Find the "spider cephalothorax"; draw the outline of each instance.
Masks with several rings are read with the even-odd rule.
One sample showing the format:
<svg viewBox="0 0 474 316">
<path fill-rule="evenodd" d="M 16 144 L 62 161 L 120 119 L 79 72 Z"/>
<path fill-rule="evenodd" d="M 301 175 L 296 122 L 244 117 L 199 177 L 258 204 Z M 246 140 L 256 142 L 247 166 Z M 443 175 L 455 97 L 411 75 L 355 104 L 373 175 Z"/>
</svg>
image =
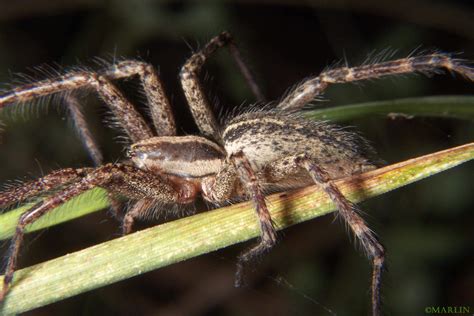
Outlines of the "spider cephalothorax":
<svg viewBox="0 0 474 316">
<path fill-rule="evenodd" d="M 433 72 L 442 68 L 459 73 L 469 79 L 474 79 L 474 70 L 447 55 L 437 53 L 351 68 L 345 67 L 326 71 L 301 83 L 271 109 L 257 110 L 238 115 L 219 127 L 199 80 L 199 73 L 206 59 L 220 47 L 227 45 L 256 96 L 261 98 L 261 93 L 241 59 L 230 35 L 224 32 L 210 41 L 204 48 L 191 56 L 183 67 L 180 75 L 183 89 L 201 136 L 177 136 L 171 105 L 166 97 L 155 69 L 146 63 L 131 60 L 119 62 L 100 72 L 82 71 L 71 72 L 54 79 L 49 79 L 18 87 L 0 96 L 0 108 L 46 95 L 88 87 L 94 89 L 110 108 L 119 123 L 133 143 L 128 150 L 128 161 L 101 165 L 101 156 L 89 134 L 87 126 L 77 111 L 77 99 L 69 93 L 64 97 L 87 148 L 99 166 L 94 168 L 64 169 L 53 172 L 46 176 L 0 193 L 0 206 L 6 206 L 50 191 L 49 196 L 21 216 L 13 238 L 0 299 L 4 298 L 11 283 L 25 227 L 57 206 L 94 187 L 106 188 L 111 196 L 120 195 L 129 199 L 133 204 L 123 218 L 123 233 L 130 233 L 135 218 L 141 217 L 154 205 L 189 204 L 199 197 L 214 204 L 221 204 L 234 199 L 253 199 L 261 230 L 261 240 L 257 245 L 240 255 L 237 262 L 236 285 L 241 285 L 244 265 L 276 244 L 276 234 L 264 197 L 265 191 L 283 190 L 315 184 L 320 185 L 333 201 L 343 221 L 348 225 L 362 245 L 373 264 L 372 285 L 372 314 L 380 315 L 380 281 L 384 263 L 384 249 L 357 211 L 357 207 L 347 200 L 332 180 L 374 169 L 373 151 L 361 137 L 354 133 L 323 122 L 316 122 L 305 119 L 298 113 L 305 105 L 324 92 L 328 85 L 412 72 Z M 114 85 L 112 80 L 138 75 L 148 100 L 154 132 L 132 105 Z"/>
</svg>

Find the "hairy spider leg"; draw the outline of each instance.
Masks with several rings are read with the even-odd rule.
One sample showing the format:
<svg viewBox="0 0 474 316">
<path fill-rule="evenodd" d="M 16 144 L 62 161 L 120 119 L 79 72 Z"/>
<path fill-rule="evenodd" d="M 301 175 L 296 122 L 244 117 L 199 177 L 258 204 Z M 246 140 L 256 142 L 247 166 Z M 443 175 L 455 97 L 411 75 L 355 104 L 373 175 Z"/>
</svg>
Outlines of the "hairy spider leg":
<svg viewBox="0 0 474 316">
<path fill-rule="evenodd" d="M 170 104 L 164 92 L 161 82 L 155 69 L 149 64 L 134 60 L 124 60 L 112 65 L 108 68 L 97 73 L 85 71 L 71 72 L 53 79 L 48 79 L 15 88 L 11 91 L 0 96 L 0 108 L 13 103 L 24 102 L 36 98 L 60 92 L 74 90 L 85 87 L 93 87 L 111 109 L 133 142 L 153 137 L 153 134 L 141 116 L 124 96 L 109 80 L 131 77 L 138 74 L 149 104 L 151 116 L 158 136 L 171 136 L 176 135 L 176 127 Z M 69 106 L 78 108 L 77 102 L 67 94 L 64 98 Z M 88 128 L 82 123 L 83 130 Z M 73 115 L 76 110 L 72 109 Z"/>
<path fill-rule="evenodd" d="M 406 58 L 374 64 L 369 64 L 353 68 L 345 67 L 324 71 L 318 76 L 306 80 L 294 89 L 278 104 L 277 108 L 288 111 L 298 111 L 306 105 L 314 100 L 315 97 L 322 95 L 325 89 L 331 84 L 352 82 L 362 80 L 379 78 L 384 76 L 388 76 L 411 73 L 423 73 L 427 74 L 434 73 L 442 69 L 457 73 L 470 80 L 474 80 L 474 69 L 463 63 L 460 59 L 455 59 L 446 54 L 438 53 L 426 55 Z"/>
<path fill-rule="evenodd" d="M 75 72 L 66 74 L 55 79 L 49 79 L 16 88 L 12 91 L 0 96 L 0 108 L 12 103 L 25 101 L 39 97 L 63 91 L 69 92 L 61 96 L 70 112 L 71 116 L 80 138 L 93 161 L 97 167 L 103 163 L 103 156 L 97 144 L 92 135 L 81 111 L 81 105 L 77 97 L 73 94 L 73 90 L 84 87 L 93 86 L 111 109 L 133 142 L 152 137 L 153 134 L 139 114 L 118 89 L 108 80 L 125 78 L 138 75 L 141 82 L 149 104 L 149 108 L 156 132 L 160 136 L 171 136 L 176 134 L 176 127 L 170 104 L 164 93 L 163 88 L 157 73 L 151 65 L 140 61 L 132 60 L 124 60 L 112 65 L 107 69 L 101 71 L 97 74 L 90 72 Z M 109 194 L 112 212 L 117 216 L 121 204 Z"/>
<path fill-rule="evenodd" d="M 332 200 L 338 211 L 337 215 L 339 215 L 352 231 L 360 243 L 366 254 L 372 261 L 373 269 L 372 276 L 371 289 L 372 315 L 377 316 L 381 313 L 380 293 L 382 272 L 384 267 L 385 252 L 384 248 L 377 238 L 375 234 L 367 225 L 363 218 L 359 215 L 357 206 L 348 200 L 342 193 L 334 183 L 327 172 L 320 166 L 307 154 L 298 154 L 293 156 L 276 161 L 266 174 L 268 180 L 275 181 L 282 180 L 299 170 L 306 170 L 316 184 L 320 186 Z"/>
<path fill-rule="evenodd" d="M 22 202 L 32 197 L 37 196 L 42 193 L 45 193 L 54 190 L 60 186 L 80 179 L 90 172 L 94 168 L 81 168 L 77 169 L 69 168 L 64 168 L 66 169 L 57 170 L 41 178 L 24 183 L 20 186 L 17 186 L 2 192 L 0 192 L 0 207 L 5 207 L 15 203 Z"/>
<path fill-rule="evenodd" d="M 87 151 L 95 166 L 100 166 L 103 162 L 103 155 L 99 148 L 98 144 L 92 135 L 89 128 L 82 111 L 82 106 L 77 96 L 72 93 L 68 93 L 61 97 L 63 101 L 66 105 L 66 107 L 69 111 L 72 120 L 79 137 Z"/>
<path fill-rule="evenodd" d="M 244 269 L 247 264 L 253 261 L 263 254 L 269 251 L 277 242 L 277 234 L 265 201 L 265 197 L 259 183 L 257 176 L 252 168 L 250 163 L 242 151 L 241 151 L 232 155 L 231 160 L 235 163 L 236 169 L 241 181 L 245 186 L 249 195 L 254 202 L 257 215 L 259 220 L 261 236 L 258 244 L 247 250 L 238 256 L 237 269 L 236 271 L 234 285 L 239 288 L 243 283 Z"/>
<path fill-rule="evenodd" d="M 96 141 L 92 135 L 82 112 L 82 106 L 79 101 L 78 97 L 72 92 L 66 94 L 62 97 L 67 109 L 69 110 L 72 120 L 82 142 L 94 164 L 97 167 L 103 164 L 103 156 Z M 110 204 L 109 209 L 114 218 L 122 220 L 120 210 L 122 209 L 123 203 L 118 199 L 112 193 L 108 192 L 108 197 Z"/>
<path fill-rule="evenodd" d="M 143 216 L 143 214 L 146 214 L 149 209 L 153 207 L 156 203 L 156 201 L 147 197 L 136 202 L 128 212 L 125 215 L 122 222 L 122 235 L 125 235 L 131 233 L 133 224 L 135 219 Z"/>
<path fill-rule="evenodd" d="M 192 55 L 183 66 L 180 73 L 181 83 L 184 93 L 195 121 L 201 133 L 205 136 L 213 138 L 215 140 L 220 140 L 220 128 L 212 111 L 210 103 L 205 93 L 199 78 L 200 71 L 206 61 L 216 50 L 225 46 L 229 47 L 230 51 L 240 70 L 253 92 L 259 100 L 264 100 L 263 95 L 251 73 L 243 61 L 237 47 L 234 42 L 232 36 L 227 32 L 223 32 L 212 39 L 200 50 Z"/>
<path fill-rule="evenodd" d="M 0 96 L 0 109 L 9 104 L 24 102 L 36 98 L 60 92 L 73 90 L 85 87 L 93 87 L 99 95 L 110 108 L 131 140 L 133 142 L 152 137 L 153 133 L 139 113 L 135 110 L 133 106 L 108 78 L 97 74 L 93 72 L 83 71 L 79 72 L 72 72 L 58 77 L 54 79 L 48 79 L 27 85 L 17 87 L 6 93 Z"/>
<path fill-rule="evenodd" d="M 224 32 L 228 34 L 227 35 L 230 39 L 227 45 L 230 53 L 237 65 L 239 69 L 245 80 L 249 86 L 252 92 L 259 102 L 265 102 L 266 99 L 261 89 L 254 78 L 252 73 L 245 63 L 237 46 L 231 34 Z"/>
<path fill-rule="evenodd" d="M 7 265 L 3 282 L 3 287 L 0 293 L 0 301 L 3 300 L 13 280 L 13 274 L 16 268 L 18 256 L 25 232 L 25 228 L 53 209 L 80 194 L 95 187 L 102 187 L 106 189 L 136 200 L 148 198 L 160 203 L 184 203 L 188 201 L 187 197 L 183 196 L 182 192 L 176 190 L 162 178 L 135 167 L 122 164 L 107 164 L 95 169 L 79 169 L 75 170 L 81 178 L 70 184 L 64 189 L 47 198 L 33 206 L 30 210 L 22 214 L 19 220 L 11 242 L 10 252 L 7 261 Z M 53 173 L 51 179 L 56 180 L 55 184 L 60 185 L 61 173 L 65 182 L 71 182 L 71 175 L 74 180 L 74 170 L 70 169 L 65 169 Z M 10 201 L 7 197 L 4 201 Z M 40 183 L 37 179 L 36 184 Z M 2 198 L 0 194 L 0 202 Z"/>
<path fill-rule="evenodd" d="M 101 72 L 106 78 L 117 79 L 131 77 L 135 75 L 139 76 L 142 86 L 146 96 L 150 113 L 155 129 L 157 136 L 172 136 L 176 135 L 176 125 L 171 105 L 164 91 L 163 85 L 159 77 L 156 69 L 150 64 L 141 61 L 133 60 L 124 60 L 118 62 L 107 69 L 106 69 Z M 142 140 L 150 137 L 140 138 Z"/>
<path fill-rule="evenodd" d="M 276 108 L 289 112 L 298 111 L 313 100 L 317 96 L 321 95 L 330 84 L 345 83 L 407 73 L 422 73 L 427 74 L 436 73 L 443 69 L 459 74 L 471 81 L 474 80 L 474 69 L 461 61 L 453 58 L 446 54 L 436 53 L 422 56 L 417 56 L 379 63 L 350 68 L 345 67 L 324 71 L 318 76 L 308 79 L 296 87 L 278 104 Z M 367 255 L 372 259 L 373 269 L 371 289 L 372 289 L 372 315 L 380 315 L 380 296 L 381 276 L 384 265 L 385 250 L 364 221 L 357 212 L 357 208 L 345 198 L 331 180 L 327 173 L 305 155 L 296 156 L 294 163 L 306 169 L 317 184 L 321 185 L 337 206 L 339 213 L 360 241 Z M 288 166 L 283 166 L 280 171 L 289 170 Z"/>
<path fill-rule="evenodd" d="M 331 180 L 328 174 L 320 167 L 312 161 L 305 155 L 301 155 L 296 158 L 295 162 L 306 169 L 316 184 L 321 186 L 335 204 L 338 210 L 337 214 L 341 216 L 344 221 L 350 228 L 356 237 L 360 242 L 365 252 L 372 261 L 373 269 L 371 287 L 372 315 L 376 316 L 380 314 L 380 292 L 382 271 L 384 267 L 385 253 L 384 248 L 373 231 L 368 227 L 363 218 L 359 215 L 357 206 L 349 201 L 345 197 L 337 187 Z"/>
<path fill-rule="evenodd" d="M 150 64 L 141 61 L 133 60 L 123 60 L 100 72 L 106 77 L 115 79 L 126 78 L 138 75 L 147 99 L 149 111 L 157 136 L 172 136 L 176 135 L 176 124 L 169 99 L 167 97 L 156 69 Z M 138 216 L 147 209 L 138 207 L 146 201 L 138 201 L 135 206 L 128 210 L 122 219 L 122 233 L 127 234 L 131 232 L 133 222 L 133 218 Z M 120 211 L 122 204 L 110 191 L 108 195 L 111 203 L 110 208 L 115 218 L 120 218 Z"/>
</svg>

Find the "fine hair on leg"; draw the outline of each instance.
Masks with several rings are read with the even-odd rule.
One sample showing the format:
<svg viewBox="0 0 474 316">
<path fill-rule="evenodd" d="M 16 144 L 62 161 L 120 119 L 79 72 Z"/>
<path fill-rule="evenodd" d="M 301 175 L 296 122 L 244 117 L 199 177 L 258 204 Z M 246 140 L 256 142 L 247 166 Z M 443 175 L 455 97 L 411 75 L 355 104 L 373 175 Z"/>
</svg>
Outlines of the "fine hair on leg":
<svg viewBox="0 0 474 316">
<path fill-rule="evenodd" d="M 75 128 L 78 134 L 78 135 L 95 166 L 100 166 L 103 162 L 103 155 L 99 148 L 97 143 L 92 134 L 83 114 L 82 110 L 82 106 L 79 101 L 77 97 L 72 93 L 66 93 L 62 98 L 69 112 Z"/>
<path fill-rule="evenodd" d="M 65 175 L 61 176 L 68 183 L 65 188 L 46 198 L 21 215 L 11 242 L 10 252 L 7 258 L 7 265 L 3 282 L 3 286 L 0 292 L 0 301 L 2 301 L 10 286 L 12 281 L 25 231 L 25 228 L 58 206 L 63 204 L 78 195 L 95 187 L 102 187 L 117 194 L 121 194 L 131 199 L 142 199 L 147 198 L 164 203 L 180 203 L 180 192 L 176 191 L 170 184 L 165 182 L 161 177 L 154 175 L 136 167 L 122 164 L 107 164 L 95 169 L 90 168 L 86 170 L 80 168 L 80 179 L 74 178 L 74 172 L 72 169 L 61 170 Z M 58 174 L 49 178 L 55 181 L 55 186 L 60 186 L 61 178 L 58 171 Z M 7 192 L 3 200 L 9 201 L 11 194 Z M 40 184 L 42 181 L 37 181 L 32 184 Z M 0 202 L 2 199 L 3 193 L 0 193 Z M 49 179 L 47 176 L 42 179 Z"/>
<path fill-rule="evenodd" d="M 68 73 L 53 79 L 47 79 L 26 85 L 17 87 L 4 94 L 0 95 L 0 109 L 10 104 L 19 103 L 49 95 L 62 92 L 68 92 L 82 88 L 93 88 L 110 109 L 129 138 L 134 142 L 152 137 L 154 135 L 143 118 L 126 98 L 120 90 L 106 77 L 90 71 L 77 71 Z"/>
<path fill-rule="evenodd" d="M 372 315 L 380 315 L 381 311 L 380 289 L 382 272 L 384 267 L 385 255 L 385 250 L 383 246 L 378 240 L 375 234 L 367 225 L 363 218 L 358 214 L 357 207 L 345 197 L 329 177 L 328 173 L 311 160 L 307 155 L 303 154 L 295 157 L 295 163 L 305 169 L 306 169 L 316 184 L 320 185 L 329 196 L 338 209 L 338 213 L 354 234 L 357 239 L 361 244 L 366 254 L 372 261 L 373 268 L 371 286 Z"/>
<path fill-rule="evenodd" d="M 447 54 L 439 53 L 436 53 L 427 55 L 410 57 L 396 60 L 373 64 L 369 64 L 357 67 L 346 67 L 331 69 L 323 72 L 318 76 L 306 80 L 294 88 L 277 106 L 277 108 L 283 110 L 291 112 L 299 110 L 309 103 L 313 101 L 317 96 L 321 96 L 328 86 L 332 84 L 345 83 L 410 73 L 423 73 L 427 74 L 439 72 L 440 70 L 444 69 L 450 72 L 457 73 L 470 80 L 474 80 L 474 69 L 465 64 L 460 60 L 451 57 Z"/>
<path fill-rule="evenodd" d="M 235 280 L 235 286 L 238 287 L 242 286 L 243 282 L 245 265 L 247 265 L 272 248 L 277 243 L 277 234 L 265 201 L 265 197 L 263 193 L 255 173 L 252 169 L 250 163 L 242 151 L 232 155 L 231 158 L 236 167 L 237 173 L 247 190 L 248 194 L 252 199 L 254 203 L 260 226 L 261 237 L 259 243 L 246 251 L 239 255 L 237 265 Z"/>
<path fill-rule="evenodd" d="M 201 133 L 202 134 L 215 140 L 220 140 L 220 135 L 219 126 L 211 108 L 211 105 L 204 90 L 199 77 L 200 72 L 206 60 L 220 48 L 225 46 L 229 46 L 230 51 L 240 70 L 258 100 L 264 100 L 263 94 L 257 84 L 250 71 L 245 64 L 242 59 L 239 51 L 233 40 L 232 36 L 227 32 L 223 32 L 212 39 L 201 49 L 192 55 L 186 62 L 181 69 L 180 75 L 181 83 L 184 93 L 195 121 Z"/>
</svg>

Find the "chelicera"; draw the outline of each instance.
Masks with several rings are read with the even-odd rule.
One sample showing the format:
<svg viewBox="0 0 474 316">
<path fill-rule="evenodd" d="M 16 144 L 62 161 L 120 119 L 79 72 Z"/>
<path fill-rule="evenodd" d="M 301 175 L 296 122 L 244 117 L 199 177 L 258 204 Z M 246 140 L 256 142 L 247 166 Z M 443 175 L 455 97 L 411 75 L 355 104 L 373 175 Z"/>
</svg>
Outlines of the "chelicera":
<svg viewBox="0 0 474 316">
<path fill-rule="evenodd" d="M 474 79 L 473 69 L 446 54 L 436 53 L 350 68 L 344 67 L 327 70 L 302 82 L 272 107 L 253 107 L 252 111 L 237 115 L 220 127 L 199 80 L 200 70 L 207 59 L 219 48 L 228 46 L 240 69 L 258 98 L 261 94 L 250 73 L 243 62 L 230 34 L 224 31 L 187 60 L 180 73 L 181 83 L 192 114 L 201 134 L 200 136 L 177 136 L 171 104 L 166 97 L 157 72 L 151 65 L 135 60 L 120 61 L 101 71 L 73 71 L 57 77 L 17 87 L 0 96 L 0 108 L 55 93 L 65 92 L 63 99 L 69 107 L 85 144 L 98 167 L 58 170 L 38 179 L 0 193 L 0 206 L 4 207 L 50 191 L 48 196 L 20 216 L 9 254 L 0 299 L 4 299 L 11 284 L 26 227 L 57 206 L 94 187 L 101 187 L 109 191 L 113 203 L 115 196 L 127 197 L 133 204 L 123 218 L 123 234 L 130 233 L 135 219 L 141 217 L 152 207 L 191 203 L 201 196 L 205 201 L 218 205 L 231 200 L 253 199 L 261 231 L 260 242 L 238 257 L 235 286 L 241 285 L 245 266 L 274 246 L 277 240 L 277 234 L 266 205 L 264 192 L 281 191 L 316 184 L 322 187 L 337 207 L 338 214 L 356 236 L 373 265 L 371 288 L 372 315 L 381 314 L 380 293 L 381 276 L 384 266 L 385 250 L 358 212 L 357 207 L 343 196 L 333 180 L 375 169 L 377 164 L 373 149 L 357 134 L 327 123 L 308 120 L 301 116 L 302 108 L 324 92 L 329 85 L 413 72 L 434 73 L 442 69 L 458 73 L 469 79 Z M 95 90 L 111 110 L 132 143 L 127 152 L 127 159 L 119 163 L 102 164 L 102 157 L 94 142 L 78 109 L 78 100 L 70 91 L 87 88 Z M 116 87 L 112 80 L 138 76 L 146 94 L 154 129 L 150 128 L 133 106 Z"/>
</svg>

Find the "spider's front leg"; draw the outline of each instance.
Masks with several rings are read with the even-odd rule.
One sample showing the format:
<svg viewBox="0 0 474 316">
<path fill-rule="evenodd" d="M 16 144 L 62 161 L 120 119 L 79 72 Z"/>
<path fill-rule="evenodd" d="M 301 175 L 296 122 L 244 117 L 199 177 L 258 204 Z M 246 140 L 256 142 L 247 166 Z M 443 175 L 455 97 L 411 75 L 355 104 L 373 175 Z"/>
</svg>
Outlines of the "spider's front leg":
<svg viewBox="0 0 474 316">
<path fill-rule="evenodd" d="M 74 116 L 77 112 L 78 106 L 74 97 L 69 96 L 70 91 L 87 88 L 93 88 L 112 111 L 119 123 L 131 140 L 135 142 L 152 137 L 153 133 L 143 118 L 134 107 L 110 80 L 126 78 L 138 75 L 150 106 L 150 113 L 158 136 L 170 136 L 176 134 L 176 128 L 169 101 L 166 97 L 160 80 L 156 71 L 151 65 L 135 60 L 126 60 L 110 66 L 106 69 L 97 73 L 90 71 L 76 71 L 67 73 L 58 77 L 39 81 L 26 85 L 20 86 L 0 95 L 0 110 L 12 104 L 25 102 L 56 93 L 66 93 L 63 99 L 70 106 L 75 123 L 80 123 L 81 119 L 77 120 Z M 79 128 L 79 133 L 87 132 L 87 128 L 83 123 Z"/>
<path fill-rule="evenodd" d="M 49 191 L 54 190 L 63 185 L 79 180 L 89 173 L 94 168 L 81 168 L 77 169 L 67 168 L 65 169 L 57 170 L 41 178 L 27 182 L 21 185 L 13 187 L 0 193 L 0 208 L 9 206 L 15 203 L 19 203 L 42 193 L 46 193 Z"/>
<path fill-rule="evenodd" d="M 147 125 L 145 121 L 126 98 L 110 80 L 104 76 L 91 72 L 83 71 L 69 73 L 54 79 L 49 79 L 23 86 L 18 87 L 0 96 L 0 109 L 12 103 L 19 103 L 52 94 L 67 91 L 88 87 L 94 88 L 99 95 L 111 109 L 130 138 L 133 142 L 152 137 L 153 133 Z"/>
<path fill-rule="evenodd" d="M 150 64 L 136 60 L 123 60 L 109 67 L 100 73 L 107 78 L 115 79 L 128 78 L 137 75 L 140 80 L 147 99 L 150 113 L 156 132 L 158 136 L 172 136 L 176 135 L 176 126 L 170 102 L 165 93 L 163 85 L 156 69 Z"/>
<path fill-rule="evenodd" d="M 231 54 L 252 91 L 259 101 L 263 101 L 264 97 L 250 71 L 241 58 L 240 53 L 229 32 L 223 32 L 212 39 L 200 50 L 192 55 L 183 66 L 180 73 L 181 83 L 186 98 L 190 106 L 191 111 L 195 121 L 199 129 L 202 134 L 215 140 L 219 140 L 220 136 L 219 127 L 216 119 L 211 109 L 211 106 L 200 82 L 199 75 L 206 60 L 220 48 L 228 46 Z"/>
<path fill-rule="evenodd" d="M 10 252 L 8 256 L 7 265 L 3 282 L 3 287 L 0 291 L 0 301 L 3 300 L 13 280 L 13 274 L 16 268 L 18 256 L 25 232 L 25 228 L 53 209 L 80 194 L 95 187 L 102 187 L 115 193 L 123 195 L 131 199 L 141 200 L 146 198 L 163 203 L 184 203 L 188 202 L 189 197 L 178 191 L 160 177 L 154 175 L 132 166 L 120 164 L 108 164 L 95 169 L 87 170 L 86 174 L 81 174 L 75 178 L 66 188 L 36 204 L 28 211 L 22 214 L 19 220 L 11 243 Z M 2 196 L 6 196 L 5 201 L 9 201 L 10 194 L 6 194 L 0 193 L 0 202 Z M 63 178 L 66 183 L 71 182 L 71 176 Z M 56 187 L 60 185 L 59 181 L 60 177 L 53 177 L 57 183 Z M 19 191 L 25 191 L 20 188 Z M 41 181 L 36 182 L 38 185 Z M 66 172 L 69 174 L 74 172 Z"/>
<path fill-rule="evenodd" d="M 378 240 L 375 234 L 367 225 L 363 218 L 359 215 L 357 206 L 348 200 L 334 183 L 326 170 L 312 160 L 308 154 L 299 154 L 289 157 L 287 157 L 276 162 L 267 170 L 266 175 L 269 181 L 276 183 L 285 179 L 289 176 L 296 174 L 301 170 L 306 170 L 311 177 L 315 184 L 319 185 L 331 199 L 337 208 L 339 214 L 352 231 L 362 246 L 366 254 L 372 261 L 373 268 L 371 286 L 372 315 L 376 316 L 381 314 L 380 299 L 381 277 L 384 266 L 385 256 L 385 251 L 383 246 Z"/>
</svg>

